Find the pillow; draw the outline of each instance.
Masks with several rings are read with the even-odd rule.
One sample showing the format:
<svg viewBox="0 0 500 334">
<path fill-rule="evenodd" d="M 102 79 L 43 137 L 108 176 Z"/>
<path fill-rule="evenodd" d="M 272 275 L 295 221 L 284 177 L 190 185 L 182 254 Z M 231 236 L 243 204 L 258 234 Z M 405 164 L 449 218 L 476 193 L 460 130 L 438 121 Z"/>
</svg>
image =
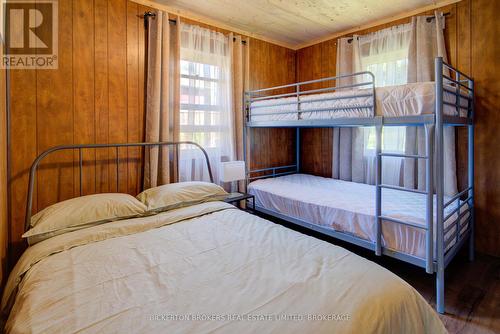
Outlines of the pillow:
<svg viewBox="0 0 500 334">
<path fill-rule="evenodd" d="M 148 212 L 160 212 L 183 207 L 210 201 L 216 201 L 225 199 L 228 194 L 223 188 L 215 184 L 206 182 L 181 182 L 179 183 L 173 183 L 151 188 L 140 193 L 137 197 L 140 201 L 146 205 Z"/>
<path fill-rule="evenodd" d="M 127 194 L 113 193 L 104 193 L 79 197 L 63 201 L 50 206 L 32 216 L 29 230 L 23 234 L 23 238 L 27 238 L 30 245 L 53 236 L 107 222 L 123 219 L 137 217 L 145 214 L 146 209 L 145 205 L 132 196 Z"/>
</svg>

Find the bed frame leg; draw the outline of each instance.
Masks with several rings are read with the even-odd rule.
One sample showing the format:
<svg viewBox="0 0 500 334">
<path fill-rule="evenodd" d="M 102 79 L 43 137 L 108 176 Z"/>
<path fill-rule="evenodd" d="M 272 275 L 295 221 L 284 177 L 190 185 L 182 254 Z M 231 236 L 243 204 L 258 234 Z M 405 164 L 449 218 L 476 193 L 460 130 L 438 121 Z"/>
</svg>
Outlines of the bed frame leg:
<svg viewBox="0 0 500 334">
<path fill-rule="evenodd" d="M 469 242 L 469 261 L 474 261 L 475 255 L 474 249 L 475 227 L 475 221 L 474 198 L 474 125 L 472 124 L 468 126 L 468 185 L 470 188 L 468 196 L 472 199 L 468 202 L 470 209 L 470 216 L 471 216 L 469 224 L 470 231 Z M 473 89 L 473 81 L 469 80 L 469 88 Z M 471 113 L 471 118 L 474 110 L 474 102 L 472 102 Z"/>
<path fill-rule="evenodd" d="M 445 247 L 444 242 L 444 172 L 443 162 L 444 158 L 443 139 L 443 60 L 441 56 L 435 59 L 435 86 L 436 90 L 435 111 L 436 115 L 435 124 L 436 166 L 435 172 L 436 178 L 436 229 L 437 249 L 436 253 L 437 257 L 436 280 L 436 304 L 437 312 L 443 314 L 445 310 L 444 295 L 444 273 L 445 269 L 444 250 Z"/>
<path fill-rule="evenodd" d="M 439 268 L 436 274 L 436 309 L 438 313 L 443 314 L 445 313 L 444 290 L 444 269 L 439 270 Z"/>
<path fill-rule="evenodd" d="M 469 238 L 469 247 L 468 258 L 470 262 L 474 261 L 475 259 L 475 255 L 474 232 L 474 215 L 473 210 L 472 208 L 471 213 L 472 216 L 470 226 L 471 224 L 471 232 Z"/>
</svg>

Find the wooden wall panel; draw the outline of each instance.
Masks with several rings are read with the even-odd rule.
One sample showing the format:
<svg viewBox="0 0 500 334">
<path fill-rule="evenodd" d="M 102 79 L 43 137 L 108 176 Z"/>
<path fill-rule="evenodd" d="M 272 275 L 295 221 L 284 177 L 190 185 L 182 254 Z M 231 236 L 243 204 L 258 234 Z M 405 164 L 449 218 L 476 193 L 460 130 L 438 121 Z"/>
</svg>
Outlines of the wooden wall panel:
<svg viewBox="0 0 500 334">
<path fill-rule="evenodd" d="M 281 85 L 295 82 L 295 52 L 291 50 L 262 41 L 255 39 L 250 39 L 250 89 L 257 89 Z M 295 129 L 250 129 L 250 134 L 253 138 L 250 157 L 250 169 L 255 169 L 294 164 L 295 154 Z M 275 93 L 278 94 L 290 91 L 284 90 Z"/>
<path fill-rule="evenodd" d="M 145 138 L 145 109 L 146 87 L 146 58 L 145 60 L 146 52 L 146 48 L 141 46 L 145 45 L 147 38 L 147 34 L 146 30 L 141 30 L 141 26 L 139 26 L 138 36 L 138 51 L 137 58 L 138 72 L 137 74 L 139 94 L 138 95 L 138 113 L 139 133 L 138 135 L 141 141 Z M 137 186 L 141 189 L 142 188 L 143 178 L 142 162 L 138 164 L 139 171 L 137 176 L 138 178 Z M 137 9 L 138 15 L 147 11 L 149 9 L 143 5 L 139 5 Z M 142 150 L 140 153 L 141 161 L 144 153 Z"/>
<path fill-rule="evenodd" d="M 142 20 L 137 16 L 150 8 L 125 0 L 107 0 L 81 1 L 59 0 L 59 68 L 55 70 L 11 70 L 10 100 L 17 101 L 10 106 L 11 132 L 9 189 L 10 201 L 10 267 L 25 247 L 20 237 L 23 231 L 29 167 L 37 154 L 54 145 L 80 143 L 142 141 L 143 136 L 145 40 Z M 40 210 L 52 203 L 80 195 L 80 180 L 78 170 L 78 152 L 68 152 L 54 155 L 45 160 L 37 177 L 34 210 Z M 83 194 L 116 191 L 116 178 L 115 151 L 98 150 L 85 152 L 82 188 Z M 140 183 L 140 155 L 138 151 L 124 149 L 119 151 L 120 159 L 119 191 L 136 194 Z"/>
<path fill-rule="evenodd" d="M 301 136 L 300 134 L 301 142 L 300 152 L 301 160 L 301 172 L 326 177 L 332 177 L 332 165 L 333 161 L 332 157 L 333 141 L 333 129 L 329 128 L 312 128 L 310 129 L 301 129 Z"/>
<path fill-rule="evenodd" d="M 476 83 L 476 134 L 475 138 L 476 162 L 475 179 L 476 177 L 477 247 L 478 251 L 500 256 L 500 225 L 496 223 L 500 220 L 500 178 L 499 157 L 494 143 L 498 142 L 498 132 L 495 127 L 500 123 L 498 108 L 500 103 L 498 73 L 499 73 L 498 56 L 500 52 L 497 41 L 500 27 L 495 16 L 499 11 L 500 1 L 474 0 L 464 0 L 457 3 L 445 6 L 438 10 L 451 13 L 446 19 L 445 40 L 449 62 L 463 72 L 471 74 Z M 335 75 L 336 38 L 297 51 L 297 80 L 302 81 Z M 302 169 L 313 174 L 331 176 L 330 157 L 324 156 L 328 163 L 320 163 L 317 157 L 326 154 L 325 149 L 330 147 L 333 136 L 325 135 L 325 129 L 310 129 L 302 134 Z M 467 131 L 463 128 L 458 128 L 456 137 L 457 151 L 457 172 L 459 189 L 463 189 L 467 183 Z M 356 34 L 364 34 L 392 26 L 409 22 L 411 18 L 404 18 L 396 21 L 356 32 Z M 430 15 L 432 11 L 419 14 Z"/>
<path fill-rule="evenodd" d="M 76 52 L 72 51 L 73 61 L 73 91 L 74 109 L 73 130 L 74 142 L 83 144 L 94 143 L 96 137 L 94 96 L 95 74 L 91 69 L 95 69 L 94 35 L 94 1 L 77 1 L 73 3 L 73 50 L 79 50 Z M 80 186 L 83 195 L 91 194 L 95 192 L 95 175 L 96 171 L 95 158 L 95 150 L 85 150 L 83 153 L 83 171 L 82 184 L 80 185 L 79 167 L 77 163 L 74 169 L 74 196 L 80 195 Z M 74 152 L 74 160 L 78 159 L 79 152 Z"/>
<path fill-rule="evenodd" d="M 109 107 L 108 105 L 109 114 L 110 128 L 115 128 L 122 129 L 122 131 L 109 131 L 109 142 L 127 142 L 127 51 L 127 4 L 126 0 L 114 0 L 108 2 L 108 51 L 108 67 L 109 71 L 108 76 Z M 110 151 L 110 159 L 118 159 L 118 169 L 113 165 L 110 164 L 109 176 L 110 186 L 111 191 L 123 192 L 127 192 L 127 181 L 128 177 L 127 162 L 127 148 L 121 148 L 117 151 L 113 150 Z M 132 23 L 136 23 L 137 17 Z"/>
<path fill-rule="evenodd" d="M 332 158 L 333 136 L 333 129 L 312 128 L 302 130 L 301 135 L 301 172 L 327 177 L 331 177 L 332 173 Z M 296 75 L 299 82 L 336 76 L 336 51 L 337 45 L 336 40 L 330 40 L 297 51 L 297 70 Z M 332 86 L 332 81 L 318 84 L 303 86 L 307 89 L 314 89 Z"/>
<path fill-rule="evenodd" d="M 500 13 L 500 1 L 474 0 L 471 7 L 472 49 L 472 74 L 475 80 L 476 105 L 475 160 L 476 227 L 477 249 L 500 257 L 500 157 L 498 147 L 500 142 L 498 126 L 500 125 L 500 83 L 499 79 L 500 69 L 499 57 L 500 53 L 500 46 L 498 42 L 498 36 L 500 36 L 500 25 L 498 21 L 498 13 Z"/>
<path fill-rule="evenodd" d="M 73 75 L 73 54 L 71 48 L 65 48 L 64 45 L 73 45 L 73 1 L 60 1 L 59 6 L 59 25 L 68 28 L 59 30 L 59 49 L 58 58 L 60 67 L 56 70 L 36 70 L 36 126 L 37 154 L 38 154 L 55 145 L 74 143 L 74 130 Z M 73 197 L 74 193 L 73 182 L 74 171 L 73 166 L 73 157 L 71 152 L 61 152 L 48 157 L 41 165 L 40 171 L 37 175 L 37 202 L 39 208 L 43 208 L 57 201 Z M 13 100 L 17 97 L 12 96 Z"/>
<path fill-rule="evenodd" d="M 94 0 L 94 76 L 95 80 L 94 85 L 94 98 L 96 137 L 96 143 L 109 143 L 109 113 L 108 109 L 109 103 L 108 74 L 108 12 L 108 0 Z M 96 150 L 96 174 L 95 178 L 96 186 L 96 192 L 111 192 L 108 181 L 109 171 L 108 165 L 109 155 L 109 150 Z"/>
<path fill-rule="evenodd" d="M 143 85 L 139 85 L 139 45 L 137 42 L 139 37 L 139 33 L 144 31 L 143 25 L 140 20 L 134 19 L 138 16 L 139 5 L 131 2 L 127 2 L 127 81 L 127 105 L 128 109 L 127 114 L 127 142 L 141 142 L 142 135 L 139 113 L 139 92 L 144 93 L 138 89 Z M 127 151 L 128 176 L 127 181 L 127 193 L 136 194 L 140 191 L 140 182 L 139 178 L 140 172 L 140 149 L 136 148 L 129 148 Z"/>
<path fill-rule="evenodd" d="M 9 210 L 8 214 L 9 220 L 9 254 L 19 255 L 23 248 L 20 238 L 23 232 L 25 209 L 26 211 L 26 198 L 28 179 L 28 174 L 31 163 L 37 157 L 37 146 L 36 83 L 36 72 L 32 70 L 24 70 L 21 69 L 9 71 L 10 79 L 9 91 L 10 99 L 17 96 L 23 98 L 18 98 L 16 103 L 11 103 L 9 107 L 10 117 L 10 138 L 9 157 Z M 37 195 L 35 190 L 33 207 L 36 211 L 37 205 Z M 13 263 L 10 260 L 9 266 Z"/>
</svg>

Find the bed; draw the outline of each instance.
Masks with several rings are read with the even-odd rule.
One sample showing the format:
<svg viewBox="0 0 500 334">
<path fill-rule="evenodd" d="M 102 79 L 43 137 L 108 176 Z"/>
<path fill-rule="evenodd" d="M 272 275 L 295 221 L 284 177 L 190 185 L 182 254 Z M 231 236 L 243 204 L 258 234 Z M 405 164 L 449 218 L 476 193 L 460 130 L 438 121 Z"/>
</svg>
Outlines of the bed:
<svg viewBox="0 0 500 334">
<path fill-rule="evenodd" d="M 272 332 L 305 333 L 358 332 L 397 333 L 444 333 L 445 329 L 434 311 L 412 287 L 387 270 L 344 249 L 285 228 L 237 209 L 223 202 L 209 202 L 166 212 L 152 217 L 138 218 L 109 223 L 53 237 L 28 248 L 11 275 L 4 297 L 19 289 L 5 330 L 12 333 L 65 332 L 112 332 L 229 333 Z M 314 316 L 317 320 L 307 319 Z"/>
<path fill-rule="evenodd" d="M 251 182 L 248 188 L 250 193 L 255 196 L 257 208 L 270 210 L 330 229 L 346 233 L 371 242 L 375 242 L 376 234 L 375 203 L 373 199 L 375 195 L 375 187 L 371 185 L 305 174 L 294 174 L 279 177 L 262 179 Z M 384 215 L 414 224 L 425 228 L 426 196 L 422 194 L 398 191 L 384 188 L 382 197 L 383 201 Z M 382 226 L 382 245 L 390 250 L 405 253 L 420 258 L 425 259 L 426 239 L 425 229 L 407 225 L 397 224 L 390 221 L 384 220 Z M 445 223 L 445 242 L 448 249 L 453 246 L 456 240 L 456 222 L 459 212 L 452 214 Z M 467 228 L 467 204 L 462 207 L 463 216 L 461 219 L 464 224 L 461 230 L 462 234 Z M 446 209 L 445 214 L 449 215 L 457 205 L 461 205 L 462 201 L 458 199 Z"/>
<path fill-rule="evenodd" d="M 187 333 L 244 333 L 269 332 L 305 333 L 358 332 L 391 333 L 411 332 L 446 333 L 445 328 L 437 315 L 418 292 L 391 272 L 342 248 L 286 228 L 241 210 L 212 196 L 206 196 L 208 189 L 221 188 L 210 183 L 185 182 L 148 189 L 135 198 L 126 194 L 98 194 L 79 197 L 55 204 L 32 216 L 28 211 L 26 236 L 44 224 L 49 223 L 52 232 L 32 242 L 11 272 L 2 297 L 2 311 L 8 318 L 5 327 L 6 333 L 77 332 L 93 333 L 152 332 Z M 89 216 L 100 212 L 100 205 L 109 213 L 108 203 L 102 199 L 108 197 L 132 207 L 131 201 L 143 203 L 133 206 L 134 210 L 149 210 L 139 215 L 92 224 L 71 225 L 55 232 L 56 221 L 64 223 L 81 218 L 82 212 L 72 218 L 71 212 L 93 206 Z M 128 146 L 144 147 L 189 144 L 183 143 L 153 143 L 74 145 L 54 148 L 43 153 L 35 160 L 30 173 L 29 197 L 33 195 L 32 179 L 41 160 L 50 153 L 62 150 L 78 150 Z"/>
<path fill-rule="evenodd" d="M 377 256 L 386 255 L 422 267 L 429 274 L 436 274 L 436 307 L 439 313 L 445 313 L 444 292 L 445 268 L 467 241 L 470 261 L 474 259 L 474 80 L 437 57 L 434 64 L 434 81 L 383 87 L 376 87 L 374 74 L 366 71 L 254 90 L 245 91 L 244 151 L 247 168 L 246 182 L 250 192 L 256 195 L 257 209 L 263 213 L 374 251 Z M 301 154 L 311 154 L 301 148 L 301 128 L 338 128 L 373 127 L 375 131 L 374 155 L 375 186 L 367 186 L 301 175 Z M 447 198 L 444 193 L 445 127 L 467 127 L 467 185 L 455 195 Z M 259 158 L 253 151 L 261 141 L 253 139 L 258 128 L 293 128 L 296 132 L 290 147 L 295 146 L 295 156 L 285 165 L 274 162 L 270 166 L 258 161 L 249 162 L 247 157 Z M 383 183 L 383 159 L 388 157 L 404 159 L 405 163 L 418 162 L 426 171 L 424 186 L 418 189 Z M 393 152 L 382 149 L 382 133 L 385 126 L 421 127 L 424 141 L 413 148 L 405 146 L 405 152 Z"/>
</svg>

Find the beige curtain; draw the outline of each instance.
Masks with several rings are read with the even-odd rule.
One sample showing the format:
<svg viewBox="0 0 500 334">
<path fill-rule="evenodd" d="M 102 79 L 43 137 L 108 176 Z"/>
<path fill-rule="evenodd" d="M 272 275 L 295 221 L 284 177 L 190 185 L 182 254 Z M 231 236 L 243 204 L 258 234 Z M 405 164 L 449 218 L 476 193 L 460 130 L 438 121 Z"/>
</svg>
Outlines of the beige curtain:
<svg viewBox="0 0 500 334">
<path fill-rule="evenodd" d="M 156 17 L 149 17 L 148 24 L 147 84 L 146 91 L 146 114 L 145 137 L 146 142 L 171 141 L 179 141 L 180 77 L 180 41 L 179 26 L 180 18 L 176 16 L 177 26 L 169 23 L 169 14 L 161 11 L 156 11 Z M 145 150 L 144 181 L 144 189 L 167 183 L 176 182 L 178 173 L 177 168 L 176 149 L 167 146 L 160 148 L 156 147 Z"/>
<path fill-rule="evenodd" d="M 433 20 L 428 21 L 426 16 L 419 16 L 412 19 L 412 34 L 409 47 L 408 64 L 408 82 L 422 82 L 434 80 L 434 63 L 435 57 L 443 57 L 444 61 L 447 61 L 446 51 L 443 32 L 445 23 L 445 19 L 442 13 L 436 12 Z M 450 196 L 457 192 L 457 187 L 455 153 L 455 135 L 454 128 L 450 127 L 444 127 L 444 171 L 445 169 L 444 190 L 445 194 Z M 425 190 L 425 161 L 421 159 L 404 159 L 404 186 L 407 187 Z M 406 127 L 405 153 L 410 154 L 416 154 L 425 155 L 425 137 L 423 127 Z"/>
<path fill-rule="evenodd" d="M 346 75 L 362 71 L 360 58 L 360 53 L 358 35 L 355 35 L 351 38 L 338 38 L 337 43 L 336 75 Z M 341 78 L 337 84 L 338 85 L 349 85 L 355 83 L 353 80 L 353 77 Z M 360 82 L 362 80 L 355 80 Z"/>
<path fill-rule="evenodd" d="M 244 122 L 244 107 L 243 102 L 244 96 L 244 92 L 249 89 L 249 56 L 250 40 L 247 38 L 231 34 L 229 36 L 229 42 L 232 66 L 232 102 L 234 126 L 234 157 L 238 160 L 243 160 L 244 158 L 243 132 Z M 244 191 L 245 183 L 243 180 L 238 183 L 238 191 Z"/>
<path fill-rule="evenodd" d="M 333 155 L 332 178 L 348 181 L 367 183 L 365 170 L 367 168 L 363 154 L 364 133 L 362 128 L 333 128 Z M 353 38 L 340 38 L 337 42 L 337 54 L 336 71 L 337 75 L 350 74 L 361 71 L 358 36 L 354 35 Z M 337 85 L 349 85 L 361 80 L 363 78 L 357 78 L 350 77 L 340 79 Z"/>
</svg>

